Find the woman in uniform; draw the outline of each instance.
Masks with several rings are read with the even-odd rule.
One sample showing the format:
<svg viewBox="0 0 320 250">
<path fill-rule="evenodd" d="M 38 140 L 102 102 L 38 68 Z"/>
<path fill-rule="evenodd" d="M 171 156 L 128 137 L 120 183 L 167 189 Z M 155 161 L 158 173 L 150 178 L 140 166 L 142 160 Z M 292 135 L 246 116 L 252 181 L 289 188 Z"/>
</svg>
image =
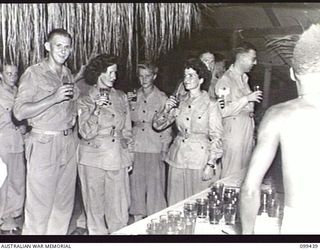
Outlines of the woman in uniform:
<svg viewBox="0 0 320 250">
<path fill-rule="evenodd" d="M 185 63 L 184 76 L 184 85 L 187 93 L 178 99 L 172 95 L 166 102 L 164 109 L 155 115 L 153 122 L 154 129 L 162 129 L 170 125 L 175 122 L 178 130 L 178 134 L 170 148 L 165 160 L 169 165 L 168 188 L 168 204 L 172 205 L 184 199 L 205 189 L 213 180 L 218 178 L 219 173 L 214 173 L 216 161 L 222 156 L 222 141 L 221 139 L 223 130 L 220 111 L 217 103 L 210 99 L 208 93 L 200 88 L 210 75 L 204 63 L 197 59 L 190 59 Z"/>
<path fill-rule="evenodd" d="M 116 79 L 117 67 L 116 58 L 110 55 L 105 54 L 101 54 L 91 60 L 85 70 L 84 75 L 86 81 L 89 85 L 93 85 L 88 94 L 81 97 L 78 104 L 79 124 L 79 132 L 82 138 L 79 144 L 78 156 L 79 166 L 79 174 L 81 182 L 83 199 L 85 209 L 87 217 L 87 226 L 90 235 L 95 234 L 106 234 L 111 233 L 127 225 L 128 219 L 128 210 L 130 203 L 129 181 L 128 172 L 131 168 L 132 164 L 132 156 L 130 152 L 132 145 L 132 136 L 129 106 L 126 94 L 113 88 Z"/>
</svg>

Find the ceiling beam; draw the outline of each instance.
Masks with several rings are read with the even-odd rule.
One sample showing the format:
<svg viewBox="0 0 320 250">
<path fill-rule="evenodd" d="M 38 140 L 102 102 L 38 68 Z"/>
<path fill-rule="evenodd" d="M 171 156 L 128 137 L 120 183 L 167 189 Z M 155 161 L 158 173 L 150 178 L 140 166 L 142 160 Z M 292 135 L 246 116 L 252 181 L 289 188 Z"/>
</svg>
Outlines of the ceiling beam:
<svg viewBox="0 0 320 250">
<path fill-rule="evenodd" d="M 203 4 L 210 8 L 214 9 L 215 8 L 237 7 L 243 7 L 247 6 L 254 7 L 267 7 L 272 8 L 270 7 L 277 8 L 296 8 L 301 9 L 299 8 L 309 9 L 320 8 L 320 3 L 294 3 L 279 2 L 277 3 L 261 3 L 255 2 L 257 3 L 207 3 Z"/>
<path fill-rule="evenodd" d="M 281 25 L 281 23 L 279 21 L 272 8 L 268 7 L 262 7 L 266 15 L 267 15 L 273 26 L 274 27 L 280 27 Z"/>
<path fill-rule="evenodd" d="M 243 39 L 250 38 L 262 38 L 266 36 L 275 35 L 279 35 L 300 34 L 302 33 L 302 29 L 300 26 L 296 25 L 296 26 L 281 27 L 261 28 L 250 28 L 244 29 L 241 31 L 241 35 L 245 38 Z M 231 37 L 232 35 L 235 30 L 230 29 L 214 28 L 206 26 L 204 26 L 201 30 L 197 31 L 197 35 L 199 35 L 205 37 L 212 37 L 216 36 Z"/>
</svg>

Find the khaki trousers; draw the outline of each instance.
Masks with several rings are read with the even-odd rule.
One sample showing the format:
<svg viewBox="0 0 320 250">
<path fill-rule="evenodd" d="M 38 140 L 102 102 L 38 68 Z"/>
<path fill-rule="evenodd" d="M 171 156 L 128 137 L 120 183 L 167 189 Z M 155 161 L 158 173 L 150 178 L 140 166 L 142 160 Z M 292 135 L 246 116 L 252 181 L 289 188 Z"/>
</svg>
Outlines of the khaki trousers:
<svg viewBox="0 0 320 250">
<path fill-rule="evenodd" d="M 130 176 L 130 183 L 131 199 L 130 214 L 137 215 L 148 216 L 163 209 L 167 206 L 165 198 L 165 167 L 164 163 L 161 159 L 161 155 L 156 153 L 135 153 L 134 158 L 134 164 L 132 173 Z"/>
<path fill-rule="evenodd" d="M 25 219 L 22 234 L 35 235 L 62 235 L 67 234 L 69 224 L 73 209 L 75 192 L 76 170 L 76 134 L 74 133 L 67 135 L 53 135 L 39 134 L 31 132 L 26 140 L 27 178 L 25 212 Z"/>
<path fill-rule="evenodd" d="M 0 216 L 3 219 L 12 218 L 22 215 L 25 197 L 25 168 L 24 153 L 4 153 L 2 149 L 0 153 L 2 159 L 7 166 L 8 175 L 6 180 L 0 190 L 0 195 L 1 199 L 0 201 L 2 209 Z M 5 225 L 5 221 L 4 224 L 0 227 L 4 230 L 9 230 L 18 225 Z"/>
<path fill-rule="evenodd" d="M 202 181 L 202 169 L 194 169 L 176 168 L 171 166 L 169 167 L 168 182 L 168 200 L 169 206 L 173 205 L 207 188 L 212 183 L 212 179 L 208 181 Z"/>
<path fill-rule="evenodd" d="M 129 179 L 127 169 L 113 170 L 105 170 L 91 166 L 87 166 L 79 164 L 79 174 L 81 182 L 82 196 L 87 218 L 87 224 L 89 235 L 105 235 L 118 230 L 127 225 L 129 217 L 128 210 L 130 204 Z"/>
</svg>

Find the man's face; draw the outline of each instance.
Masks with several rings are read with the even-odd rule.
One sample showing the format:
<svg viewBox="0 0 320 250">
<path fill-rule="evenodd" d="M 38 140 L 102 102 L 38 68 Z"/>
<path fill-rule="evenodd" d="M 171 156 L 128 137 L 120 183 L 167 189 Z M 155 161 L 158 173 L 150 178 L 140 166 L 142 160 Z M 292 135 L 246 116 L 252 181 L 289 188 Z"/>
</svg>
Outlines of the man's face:
<svg viewBox="0 0 320 250">
<path fill-rule="evenodd" d="M 62 35 L 56 34 L 58 35 L 54 35 L 52 39 L 47 43 L 46 44 L 46 49 L 49 53 L 49 57 L 56 63 L 60 65 L 64 64 L 64 63 L 67 59 L 69 56 L 72 50 L 71 46 L 71 42 L 70 38 L 67 37 Z"/>
<path fill-rule="evenodd" d="M 109 66 L 106 71 L 106 72 L 100 74 L 98 81 L 100 81 L 103 85 L 107 87 L 112 88 L 117 77 L 117 65 L 116 64 Z"/>
<path fill-rule="evenodd" d="M 18 79 L 18 68 L 14 65 L 5 65 L 2 74 L 2 79 L 4 83 L 11 87 L 13 87 L 16 83 Z"/>
<path fill-rule="evenodd" d="M 139 75 L 138 75 L 141 86 L 144 88 L 150 87 L 153 83 L 156 78 L 156 74 L 154 74 L 152 70 L 148 69 L 139 68 Z"/>
<path fill-rule="evenodd" d="M 200 88 L 201 84 L 202 84 L 204 79 L 199 77 L 198 73 L 193 69 L 191 68 L 186 68 L 184 71 L 184 85 L 186 90 L 190 90 Z"/>
<path fill-rule="evenodd" d="M 220 62 L 216 62 L 215 65 L 214 69 L 215 75 L 217 78 L 221 78 L 224 73 L 226 70 L 225 65 L 225 61 L 218 61 Z"/>
<path fill-rule="evenodd" d="M 213 71 L 215 64 L 215 59 L 213 54 L 211 53 L 207 52 L 205 53 L 200 56 L 200 60 L 207 66 L 208 70 Z"/>
<path fill-rule="evenodd" d="M 249 50 L 248 52 L 241 55 L 241 64 L 244 71 L 245 72 L 250 72 L 253 66 L 257 64 L 256 51 L 254 50 Z"/>
</svg>

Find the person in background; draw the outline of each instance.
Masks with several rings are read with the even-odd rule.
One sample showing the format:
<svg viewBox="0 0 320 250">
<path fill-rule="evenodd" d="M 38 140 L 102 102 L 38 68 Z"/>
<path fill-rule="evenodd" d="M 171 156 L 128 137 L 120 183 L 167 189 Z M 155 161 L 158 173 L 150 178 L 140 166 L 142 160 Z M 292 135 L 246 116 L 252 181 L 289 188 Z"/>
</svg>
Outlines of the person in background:
<svg viewBox="0 0 320 250">
<path fill-rule="evenodd" d="M 217 97 L 215 94 L 215 87 L 217 82 L 222 76 L 226 70 L 225 65 L 225 59 L 223 55 L 218 53 L 215 53 L 214 55 L 215 61 L 211 79 L 210 84 L 208 91 L 210 97 L 214 99 L 217 99 Z"/>
<path fill-rule="evenodd" d="M 219 172 L 214 175 L 214 170 L 216 162 L 222 155 L 222 132 L 223 134 L 222 120 L 218 103 L 210 99 L 208 93 L 200 88 L 210 76 L 206 65 L 199 59 L 190 59 L 185 63 L 184 76 L 184 85 L 187 91 L 187 95 L 178 102 L 174 96 L 170 96 L 161 112 L 156 113 L 153 120 L 153 127 L 156 129 L 163 129 L 169 126 L 175 122 L 178 129 L 178 134 L 170 148 L 165 160 L 169 165 L 168 188 L 168 204 L 172 205 L 203 190 L 208 187 L 211 182 L 219 176 Z"/>
<path fill-rule="evenodd" d="M 259 90 L 252 92 L 248 84 L 248 77 L 246 73 L 250 72 L 253 66 L 257 64 L 256 55 L 256 50 L 251 44 L 244 42 L 235 49 L 235 61 L 218 81 L 215 88 L 215 92 L 217 96 L 223 96 L 224 105 L 220 109 L 222 114 L 224 130 L 223 142 L 224 152 L 221 163 L 222 167 L 221 178 L 236 174 L 243 169 L 247 169 L 254 144 L 253 136 L 254 134 L 254 102 L 260 102 L 262 98 L 262 91 Z"/>
<path fill-rule="evenodd" d="M 15 123 L 14 123 L 12 111 L 14 103 L 14 99 L 17 93 L 18 69 L 16 65 L 8 61 L 3 63 L 0 75 L 1 82 L 0 83 L 0 139 L 1 143 L 0 152 L 0 156 L 6 165 L 8 173 L 7 179 L 5 183 L 6 186 L 1 189 L 0 194 L 1 199 L 0 202 L 4 208 L 0 217 L 3 223 L 1 225 L 1 234 L 21 234 L 22 222 L 21 217 L 23 213 L 23 209 L 25 198 L 25 170 L 24 147 L 23 135 L 26 129 L 24 125 L 19 126 Z"/>
<path fill-rule="evenodd" d="M 208 91 L 211 84 L 211 82 L 213 79 L 213 75 L 215 64 L 215 57 L 213 53 L 209 51 L 204 51 L 206 52 L 201 53 L 199 57 L 199 58 L 206 66 L 210 73 L 210 75 L 209 80 L 204 84 L 206 85 L 202 85 L 202 89 Z"/>
<path fill-rule="evenodd" d="M 290 69 L 291 77 L 295 82 L 299 96 L 292 100 L 272 106 L 266 111 L 259 128 L 258 141 L 250 162 L 248 172 L 241 188 L 240 203 L 242 230 L 243 234 L 254 234 L 255 219 L 260 205 L 260 187 L 264 176 L 271 164 L 280 144 L 282 155 L 282 167 L 284 191 L 284 209 L 281 230 L 281 234 L 320 234 L 320 216 L 318 212 L 320 207 L 320 199 L 318 194 L 320 187 L 319 179 L 320 173 L 319 165 L 320 163 L 318 146 L 320 139 L 320 44 L 320 25 L 316 24 L 307 29 L 301 36 L 295 46 L 293 53 L 292 68 Z"/>
<path fill-rule="evenodd" d="M 128 173 L 132 167 L 132 133 L 130 113 L 128 101 L 126 94 L 121 91 L 114 89 L 114 84 L 116 80 L 117 66 L 116 57 L 105 54 L 100 54 L 90 61 L 84 72 L 84 76 L 87 83 L 92 86 L 88 94 L 81 97 L 78 102 L 79 126 L 79 132 L 82 137 L 79 144 L 78 157 L 79 164 L 78 169 L 81 182 L 82 195 L 87 218 L 87 226 L 90 235 L 105 234 L 111 233 L 127 225 L 128 219 L 128 212 L 130 204 L 129 178 Z"/>
<path fill-rule="evenodd" d="M 147 62 L 138 65 L 138 75 L 141 87 L 137 92 L 136 100 L 132 99 L 135 97 L 128 95 L 130 106 L 131 117 L 133 124 L 134 152 L 134 160 L 133 171 L 130 177 L 131 205 L 130 210 L 130 214 L 134 215 L 135 221 L 139 220 L 156 212 L 163 209 L 167 206 L 165 196 L 165 165 L 163 160 L 168 150 L 171 139 L 171 128 L 158 132 L 152 128 L 152 122 L 153 116 L 163 108 L 167 99 L 166 94 L 158 89 L 154 84 L 159 69 L 151 63 Z"/>
<path fill-rule="evenodd" d="M 18 91 L 13 110 L 17 120 L 27 119 L 32 128 L 25 140 L 26 148 L 27 171 L 25 213 L 25 219 L 22 234 L 43 235 L 51 234 L 62 235 L 67 233 L 74 203 L 76 172 L 76 157 L 77 135 L 74 129 L 77 114 L 76 101 L 79 95 L 78 87 L 72 85 L 72 78 L 71 71 L 64 65 L 72 50 L 72 39 L 69 33 L 63 29 L 54 29 L 48 35 L 45 48 L 49 56 L 41 62 L 27 68 L 20 79 Z"/>
</svg>

